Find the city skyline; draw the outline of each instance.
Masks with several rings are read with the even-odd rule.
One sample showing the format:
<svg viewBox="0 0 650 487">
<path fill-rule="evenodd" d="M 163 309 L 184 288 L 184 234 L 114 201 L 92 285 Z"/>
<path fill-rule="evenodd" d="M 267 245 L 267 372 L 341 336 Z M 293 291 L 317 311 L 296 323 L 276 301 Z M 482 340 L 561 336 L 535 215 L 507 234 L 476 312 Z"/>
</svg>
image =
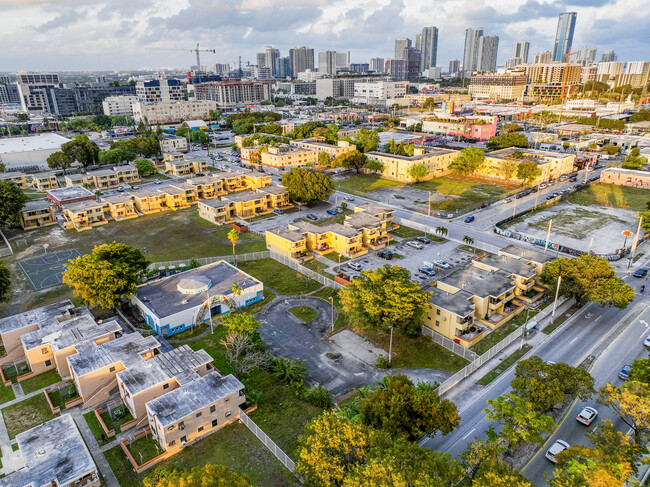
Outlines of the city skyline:
<svg viewBox="0 0 650 487">
<path fill-rule="evenodd" d="M 286 57 L 291 47 L 308 46 L 317 51 L 352 51 L 352 62 L 367 62 L 373 57 L 391 58 L 395 39 L 405 37 L 412 39 L 427 26 L 439 27 L 438 66 L 446 66 L 451 59 L 462 59 L 465 29 L 480 25 L 488 35 L 497 35 L 501 46 L 510 46 L 513 42 L 523 40 L 530 42 L 530 53 L 553 50 L 558 14 L 571 10 L 579 13 L 572 47 L 597 46 L 599 56 L 604 50 L 614 49 L 620 60 L 637 61 L 650 49 L 650 38 L 634 34 L 644 31 L 643 24 L 650 14 L 636 10 L 632 16 L 625 16 L 634 8 L 625 0 L 610 3 L 605 0 L 575 0 L 571 3 L 529 1 L 524 5 L 510 2 L 510 13 L 506 13 L 508 4 L 486 1 L 466 7 L 444 1 L 437 5 L 435 15 L 426 2 L 418 0 L 392 0 L 349 7 L 344 2 L 334 2 L 325 7 L 314 0 L 300 0 L 289 6 L 274 0 L 247 0 L 235 5 L 218 0 L 179 2 L 139 0 L 129 2 L 119 0 L 106 3 L 33 0 L 27 2 L 2 0 L 3 15 L 0 21 L 0 38 L 5 46 L 12 46 L 0 54 L 0 65 L 4 71 L 59 70 L 122 70 L 192 65 L 194 56 L 190 52 L 150 50 L 157 48 L 193 48 L 199 41 L 203 47 L 217 49 L 217 54 L 204 54 L 202 64 L 235 63 L 240 55 L 244 61 L 256 62 L 255 55 L 271 44 Z M 502 66 L 510 56 L 509 49 L 500 49 L 497 64 Z"/>
</svg>

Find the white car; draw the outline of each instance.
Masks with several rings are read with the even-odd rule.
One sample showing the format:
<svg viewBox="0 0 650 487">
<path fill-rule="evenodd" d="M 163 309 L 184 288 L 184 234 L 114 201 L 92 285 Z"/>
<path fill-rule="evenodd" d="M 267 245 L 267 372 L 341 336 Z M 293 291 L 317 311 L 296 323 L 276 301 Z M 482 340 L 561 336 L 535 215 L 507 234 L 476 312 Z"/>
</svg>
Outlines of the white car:
<svg viewBox="0 0 650 487">
<path fill-rule="evenodd" d="M 589 426 L 596 418 L 598 414 L 597 410 L 591 407 L 586 407 L 577 415 L 577 421 L 587 426 Z"/>
<path fill-rule="evenodd" d="M 646 337 L 643 343 L 644 343 L 644 346 L 649 347 L 650 347 L 650 335 Z"/>
<path fill-rule="evenodd" d="M 424 248 L 423 244 L 417 241 L 409 241 L 405 244 L 413 248 L 418 249 L 422 249 Z"/>
<path fill-rule="evenodd" d="M 553 463 L 557 463 L 557 455 L 571 446 L 566 442 L 562 440 L 558 439 L 546 452 L 545 457 Z"/>
<path fill-rule="evenodd" d="M 360 271 L 362 267 L 361 266 L 359 263 L 355 262 L 349 262 L 347 266 L 356 271 Z"/>
<path fill-rule="evenodd" d="M 450 269 L 451 267 L 451 265 L 445 261 L 441 260 L 436 260 L 435 262 L 434 260 L 434 265 L 443 269 Z"/>
</svg>

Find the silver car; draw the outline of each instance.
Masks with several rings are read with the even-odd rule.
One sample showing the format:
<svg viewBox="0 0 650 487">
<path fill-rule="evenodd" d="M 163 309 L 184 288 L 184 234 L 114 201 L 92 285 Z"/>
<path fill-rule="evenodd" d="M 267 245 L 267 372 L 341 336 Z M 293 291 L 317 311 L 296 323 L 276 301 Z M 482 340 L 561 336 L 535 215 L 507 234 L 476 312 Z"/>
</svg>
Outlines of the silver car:
<svg viewBox="0 0 650 487">
<path fill-rule="evenodd" d="M 562 440 L 558 439 L 546 452 L 545 457 L 553 463 L 557 463 L 557 455 L 571 446 L 566 442 Z"/>
</svg>

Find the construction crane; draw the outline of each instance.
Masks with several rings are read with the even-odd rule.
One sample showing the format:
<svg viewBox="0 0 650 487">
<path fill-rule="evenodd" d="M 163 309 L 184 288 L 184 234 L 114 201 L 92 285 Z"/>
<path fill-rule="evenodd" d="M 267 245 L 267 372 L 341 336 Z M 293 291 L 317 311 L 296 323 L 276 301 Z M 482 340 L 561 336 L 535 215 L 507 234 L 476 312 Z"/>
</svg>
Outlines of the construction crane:
<svg viewBox="0 0 650 487">
<path fill-rule="evenodd" d="M 563 75 L 562 85 L 561 90 L 561 99 L 564 104 L 564 97 L 566 88 L 566 84 L 568 75 L 568 70 L 570 61 L 570 57 L 575 54 L 578 54 L 579 51 L 575 51 L 573 52 L 568 53 L 564 56 L 566 57 L 565 69 Z"/>
<path fill-rule="evenodd" d="M 197 72 L 201 72 L 200 56 L 200 52 L 216 53 L 216 49 L 201 49 L 199 43 L 197 43 L 195 48 L 187 49 L 189 48 L 179 48 L 177 47 L 173 49 L 169 48 L 147 48 L 147 50 L 171 51 L 187 51 L 196 53 Z"/>
</svg>

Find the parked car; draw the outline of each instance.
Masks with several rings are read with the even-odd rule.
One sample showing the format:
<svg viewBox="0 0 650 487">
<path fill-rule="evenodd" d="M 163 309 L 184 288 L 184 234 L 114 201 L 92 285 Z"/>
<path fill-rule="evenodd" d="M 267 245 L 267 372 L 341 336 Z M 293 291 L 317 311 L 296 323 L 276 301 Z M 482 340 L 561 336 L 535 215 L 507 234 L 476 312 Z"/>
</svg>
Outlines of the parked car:
<svg viewBox="0 0 650 487">
<path fill-rule="evenodd" d="M 577 181 L 577 177 L 573 176 L 574 177 L 569 178 L 570 183 L 571 182 L 575 182 Z"/>
<path fill-rule="evenodd" d="M 562 175 L 559 177 L 559 181 L 564 181 L 568 180 L 568 176 L 566 175 Z"/>
<path fill-rule="evenodd" d="M 424 248 L 424 247 L 421 242 L 415 241 L 409 241 L 405 244 L 411 247 L 419 250 Z"/>
<path fill-rule="evenodd" d="M 558 439 L 546 452 L 545 457 L 553 463 L 557 463 L 557 455 L 571 446 L 566 442 L 562 440 Z"/>
<path fill-rule="evenodd" d="M 474 221 L 475 219 L 475 217 L 473 216 L 469 216 L 464 219 L 465 224 L 466 223 L 470 223 Z"/>
<path fill-rule="evenodd" d="M 588 426 L 594 421 L 598 414 L 597 410 L 591 407 L 584 407 L 577 417 L 577 421 L 587 426 Z"/>
<path fill-rule="evenodd" d="M 631 368 L 631 364 L 626 364 L 621 370 L 618 374 L 618 377 L 623 380 L 625 380 L 629 379 Z"/>
<path fill-rule="evenodd" d="M 648 273 L 648 270 L 646 269 L 640 268 L 636 270 L 635 271 L 633 274 L 634 277 L 641 278 L 646 277 Z"/>
<path fill-rule="evenodd" d="M 430 244 L 431 242 L 432 241 L 428 238 L 424 236 L 420 236 L 415 239 L 421 243 L 426 244 Z"/>
<path fill-rule="evenodd" d="M 285 214 L 285 211 L 281 209 L 277 209 L 273 210 L 273 212 L 279 215 L 281 215 Z"/>
<path fill-rule="evenodd" d="M 341 214 L 345 211 L 341 208 L 335 208 L 334 210 L 337 214 Z"/>
<path fill-rule="evenodd" d="M 512 198 L 509 198 L 503 201 L 505 202 L 502 203 L 506 204 L 511 203 L 513 201 Z"/>
<path fill-rule="evenodd" d="M 354 201 L 354 197 L 348 196 L 347 196 L 343 198 L 345 199 L 343 200 L 350 201 Z"/>
<path fill-rule="evenodd" d="M 644 343 L 643 341 L 644 346 L 650 348 L 650 335 L 649 335 L 644 339 Z"/>
<path fill-rule="evenodd" d="M 435 276 L 436 274 L 435 270 L 429 267 L 422 267 L 418 270 L 421 272 L 427 275 L 428 276 Z"/>
<path fill-rule="evenodd" d="M 306 214 L 306 218 L 310 220 L 315 221 L 319 220 L 319 219 L 316 215 L 312 214 L 308 214 L 307 216 Z"/>
<path fill-rule="evenodd" d="M 386 260 L 392 260 L 394 254 L 391 252 L 387 250 L 384 250 L 377 253 L 378 258 L 379 257 Z"/>
<path fill-rule="evenodd" d="M 546 195 L 546 200 L 550 200 L 554 198 L 554 196 L 552 195 L 548 195 L 547 197 Z"/>
<path fill-rule="evenodd" d="M 155 179 L 157 180 L 154 180 L 154 184 L 161 184 L 161 181 L 159 179 Z"/>
<path fill-rule="evenodd" d="M 444 269 L 450 269 L 451 267 L 451 265 L 445 261 L 441 260 L 437 260 L 433 263 L 437 266 Z"/>
<path fill-rule="evenodd" d="M 361 266 L 358 262 L 349 262 L 347 266 L 356 271 L 360 271 L 362 267 Z"/>
<path fill-rule="evenodd" d="M 330 215 L 337 215 L 337 212 L 335 210 L 331 209 L 329 210 L 327 210 L 326 213 Z"/>
<path fill-rule="evenodd" d="M 296 218 L 291 221 L 294 222 L 294 223 L 302 221 L 301 218 Z"/>
<path fill-rule="evenodd" d="M 489 206 L 489 203 L 485 202 L 483 202 L 480 206 L 481 209 L 485 208 Z"/>
<path fill-rule="evenodd" d="M 515 199 L 519 199 L 525 196 L 524 192 L 520 192 L 515 195 Z"/>
<path fill-rule="evenodd" d="M 125 190 L 126 189 L 122 186 L 120 186 L 116 189 L 120 192 L 124 192 Z"/>
<path fill-rule="evenodd" d="M 541 183 L 539 186 L 540 189 L 543 189 L 547 187 L 547 183 Z"/>
</svg>

